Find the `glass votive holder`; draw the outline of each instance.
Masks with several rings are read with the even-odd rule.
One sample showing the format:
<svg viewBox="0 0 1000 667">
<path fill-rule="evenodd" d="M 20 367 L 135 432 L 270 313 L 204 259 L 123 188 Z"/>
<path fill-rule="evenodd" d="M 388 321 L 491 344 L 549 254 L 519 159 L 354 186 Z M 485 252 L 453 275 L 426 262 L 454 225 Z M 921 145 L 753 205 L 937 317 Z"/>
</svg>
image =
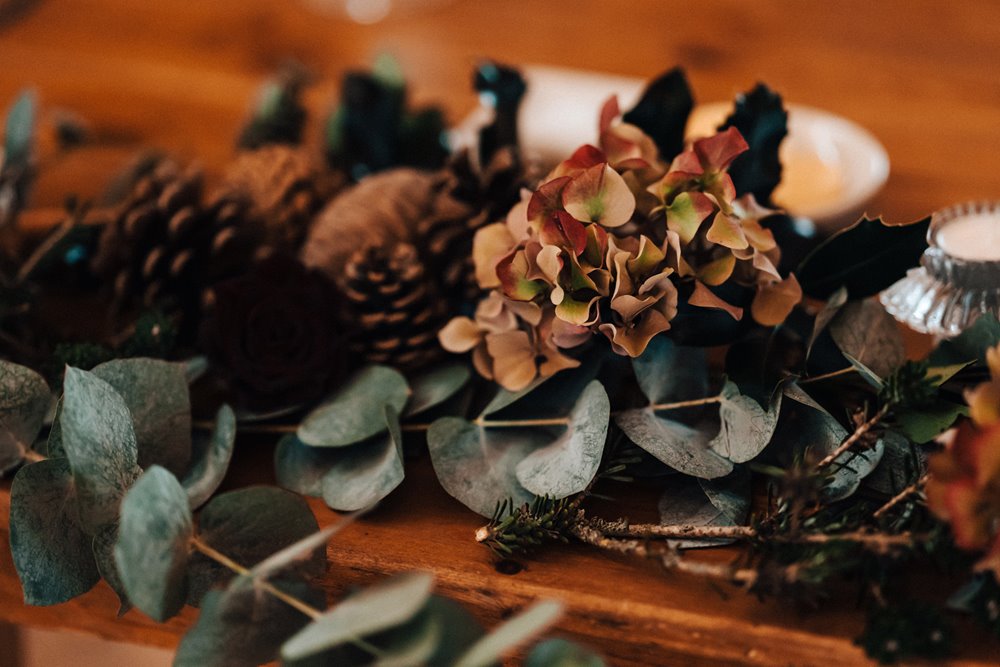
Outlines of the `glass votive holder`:
<svg viewBox="0 0 1000 667">
<path fill-rule="evenodd" d="M 921 258 L 921 266 L 910 270 L 907 275 L 882 293 L 879 299 L 890 314 L 914 330 L 944 338 L 956 336 L 969 327 L 984 313 L 1000 314 L 1000 200 L 959 204 L 933 213 L 928 233 L 929 246 Z"/>
</svg>

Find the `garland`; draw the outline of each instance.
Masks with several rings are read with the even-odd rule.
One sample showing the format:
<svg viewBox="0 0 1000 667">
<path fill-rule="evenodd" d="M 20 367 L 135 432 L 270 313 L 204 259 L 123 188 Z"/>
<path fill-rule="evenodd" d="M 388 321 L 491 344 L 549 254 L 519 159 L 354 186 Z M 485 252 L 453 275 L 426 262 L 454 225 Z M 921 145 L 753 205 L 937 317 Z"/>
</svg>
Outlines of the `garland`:
<svg viewBox="0 0 1000 667">
<path fill-rule="evenodd" d="M 477 89 L 495 102 L 493 122 L 481 131 L 478 152 L 448 156 L 440 150 L 441 112 L 409 108 L 398 67 L 380 60 L 373 73 L 352 73 L 345 79 L 345 102 L 329 116 L 323 157 L 298 144 L 306 114 L 299 98 L 309 78 L 296 69 L 269 83 L 239 142 L 241 153 L 214 190 L 199 173 L 160 156 L 142 158 L 110 188 L 107 206 L 71 205 L 65 222 L 25 252 L 23 235 L 8 233 L 0 277 L 0 470 L 11 472 L 11 549 L 28 604 L 55 604 L 84 593 L 103 577 L 130 606 L 162 622 L 190 603 L 203 610 L 178 651 L 177 665 L 254 664 L 274 659 L 366 664 L 381 658 L 411 664 L 489 665 L 553 624 L 559 605 L 540 602 L 487 635 L 455 604 L 433 595 L 430 576 L 406 574 L 349 597 L 328 611 L 315 579 L 324 574 L 326 541 L 402 484 L 410 450 L 425 447 L 443 489 L 488 521 L 474 536 L 500 559 L 523 559 L 567 541 L 657 562 L 666 570 L 716 579 L 753 593 L 816 603 L 845 581 L 853 582 L 870 617 L 859 643 L 879 661 L 951 654 L 951 611 L 966 611 L 996 633 L 1000 566 L 996 455 L 1000 407 L 1000 323 L 989 316 L 919 361 L 907 361 L 897 326 L 872 297 L 918 263 L 929 220 L 897 226 L 866 218 L 797 258 L 780 250 L 794 228 L 769 200 L 782 172 L 776 153 L 787 127 L 781 97 L 761 85 L 741 97 L 717 134 L 686 143 L 683 131 L 694 100 L 680 69 L 653 80 L 636 107 L 623 113 L 613 99 L 601 111 L 597 146 L 583 146 L 543 177 L 518 157 L 515 114 L 526 84 L 513 69 L 488 63 L 476 75 Z M 36 170 L 34 96 L 25 94 L 9 113 L 0 179 L 0 220 L 17 220 Z M 280 488 L 255 487 L 217 494 L 240 432 L 278 435 L 275 469 Z M 658 492 L 659 523 L 597 515 L 590 498 L 631 488 Z M 971 583 L 949 601 L 925 598 L 905 585 L 913 564 L 966 571 Z M 566 641 L 549 639 L 532 649 L 527 664 L 601 664 L 600 658 Z M 89 333 L 49 317 L 67 299 L 98 309 L 100 329 Z M 301 496 L 316 496 L 347 517 L 322 531 Z M 739 557 L 729 564 L 699 560 L 692 548 L 739 542 Z"/>
</svg>

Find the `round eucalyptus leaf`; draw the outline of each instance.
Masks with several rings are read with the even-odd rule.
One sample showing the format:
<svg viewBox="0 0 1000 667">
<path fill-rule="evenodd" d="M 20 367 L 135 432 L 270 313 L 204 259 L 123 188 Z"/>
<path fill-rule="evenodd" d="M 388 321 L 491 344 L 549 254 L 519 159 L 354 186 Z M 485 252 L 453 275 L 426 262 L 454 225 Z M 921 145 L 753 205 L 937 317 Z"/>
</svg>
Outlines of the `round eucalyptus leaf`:
<svg viewBox="0 0 1000 667">
<path fill-rule="evenodd" d="M 543 641 L 533 648 L 526 658 L 525 667 L 605 667 L 605 662 L 599 655 L 580 645 L 561 638 L 556 638 Z"/>
<path fill-rule="evenodd" d="M 385 497 L 401 483 L 404 478 L 402 439 L 398 416 L 392 406 L 386 406 L 384 418 L 388 431 L 385 435 L 377 437 L 372 441 L 360 443 L 351 447 L 339 448 L 333 452 L 335 460 L 322 478 L 321 484 L 323 501 L 330 507 L 338 511 L 354 511 L 371 507 Z"/>
<path fill-rule="evenodd" d="M 865 299 L 846 303 L 828 325 L 830 334 L 841 352 L 856 360 L 880 377 L 887 377 L 897 368 L 905 362 L 906 357 L 901 332 L 895 320 L 876 299 Z"/>
<path fill-rule="evenodd" d="M 137 447 L 130 413 L 124 399 L 106 382 L 90 372 L 68 367 L 65 374 L 63 404 L 60 420 L 63 447 L 73 474 L 81 522 L 86 532 L 91 535 L 104 525 L 116 522 L 122 497 L 141 472 L 137 464 Z"/>
<path fill-rule="evenodd" d="M 52 402 L 52 397 L 48 386 L 43 377 L 31 369 L 0 359 L 0 474 L 18 465 L 23 459 L 25 453 L 31 448 L 43 425 L 46 414 Z"/>
<path fill-rule="evenodd" d="M 194 459 L 194 464 L 183 480 L 182 485 L 186 490 L 192 511 L 204 504 L 219 487 L 228 469 L 232 456 L 236 435 L 236 419 L 233 410 L 227 405 L 223 405 L 217 412 L 214 427 L 210 437 L 201 444 Z"/>
<path fill-rule="evenodd" d="M 357 638 L 362 638 L 400 625 L 412 619 L 427 604 L 433 585 L 433 576 L 428 573 L 408 573 L 397 576 L 354 594 L 312 622 L 285 643 L 281 649 L 281 657 L 287 661 L 302 659 Z"/>
<path fill-rule="evenodd" d="M 183 607 L 186 597 L 185 577 L 191 538 L 193 534 L 193 521 L 186 492 L 171 472 L 159 466 L 152 466 L 135 483 L 125 496 L 122 504 L 117 543 L 114 552 L 119 575 L 130 600 L 134 605 L 155 620 L 162 622 L 173 616 Z"/>
<path fill-rule="evenodd" d="M 402 416 L 408 418 L 417 415 L 439 405 L 453 396 L 467 384 L 471 377 L 471 372 L 467 364 L 463 362 L 454 362 L 436 366 L 429 370 L 422 373 L 411 379 L 412 395 Z"/>
<path fill-rule="evenodd" d="M 661 403 L 699 398 L 707 395 L 709 387 L 708 364 L 704 348 L 680 347 L 665 336 L 655 336 L 650 341 L 642 355 L 631 359 L 631 364 L 640 387 L 650 403 Z"/>
<path fill-rule="evenodd" d="M 145 468 L 155 464 L 165 467 L 176 475 L 184 474 L 191 457 L 191 410 L 185 364 L 146 358 L 127 358 L 108 361 L 93 368 L 92 373 L 112 386 L 123 398 L 131 414 L 138 451 L 137 458 L 140 467 Z"/>
<path fill-rule="evenodd" d="M 100 578 L 91 550 L 91 538 L 78 526 L 72 476 L 66 459 L 49 459 L 27 465 L 19 469 L 11 485 L 10 512 L 10 547 L 14 565 L 23 588 L 25 604 L 50 605 L 64 602 L 90 590 Z"/>
<path fill-rule="evenodd" d="M 733 463 L 710 448 L 710 435 L 703 429 L 696 429 L 679 422 L 661 417 L 648 408 L 623 411 L 616 416 L 616 423 L 632 442 L 675 470 L 699 478 L 710 479 L 725 476 L 733 470 Z"/>
<path fill-rule="evenodd" d="M 517 480 L 524 488 L 535 495 L 562 498 L 584 490 L 597 473 L 605 446 L 610 416 L 610 401 L 601 383 L 595 379 L 588 384 L 572 409 L 565 432 L 550 443 L 530 453 L 516 465 Z"/>
<path fill-rule="evenodd" d="M 311 447 L 302 443 L 294 434 L 287 434 L 280 439 L 276 448 L 274 458 L 276 477 L 279 485 L 301 495 L 322 497 L 322 478 L 337 459 L 336 449 Z"/>
<path fill-rule="evenodd" d="M 711 442 L 710 447 L 717 453 L 735 463 L 743 463 L 754 459 L 771 441 L 778 419 L 782 393 L 777 393 L 766 411 L 752 397 L 741 395 L 735 384 L 727 381 L 721 394 L 719 413 L 721 423 L 719 432 Z"/>
<path fill-rule="evenodd" d="M 94 536 L 92 542 L 92 550 L 100 575 L 119 598 L 119 604 L 118 617 L 122 616 L 130 610 L 132 606 L 120 576 L 114 555 L 115 546 L 118 540 L 118 525 L 110 524 L 100 528 Z"/>
<path fill-rule="evenodd" d="M 543 600 L 532 605 L 509 619 L 477 642 L 456 661 L 455 667 L 487 667 L 496 663 L 505 655 L 544 632 L 556 622 L 563 612 L 563 606 L 560 602 L 552 600 Z"/>
<path fill-rule="evenodd" d="M 318 447 L 343 447 L 363 441 L 385 431 L 384 408 L 391 405 L 399 414 L 407 403 L 410 393 L 406 380 L 399 372 L 389 367 L 373 365 L 362 369 L 332 396 L 308 414 L 299 427 L 297 434 L 300 441 L 307 445 Z"/>
<path fill-rule="evenodd" d="M 517 428 L 487 429 L 460 418 L 446 417 L 436 420 L 427 432 L 428 449 L 437 478 L 447 492 L 472 510 L 485 516 L 492 516 L 498 502 L 510 498 L 518 505 L 531 501 L 535 496 L 517 480 L 516 465 L 529 454 L 554 439 L 550 428 Z"/>
</svg>

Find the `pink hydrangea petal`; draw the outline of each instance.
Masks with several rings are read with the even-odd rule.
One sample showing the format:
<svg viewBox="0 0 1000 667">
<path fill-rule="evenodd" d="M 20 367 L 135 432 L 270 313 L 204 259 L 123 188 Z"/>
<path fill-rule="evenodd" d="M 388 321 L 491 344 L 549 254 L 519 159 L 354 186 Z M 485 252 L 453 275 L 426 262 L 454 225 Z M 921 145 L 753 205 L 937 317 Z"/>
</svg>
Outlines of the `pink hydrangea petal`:
<svg viewBox="0 0 1000 667">
<path fill-rule="evenodd" d="M 757 292 L 751 305 L 751 313 L 755 321 L 764 326 L 775 326 L 782 323 L 802 299 L 802 290 L 794 274 L 790 274 L 787 278 L 781 281 L 759 285 Z"/>
<path fill-rule="evenodd" d="M 681 242 L 688 245 L 697 233 L 702 223 L 715 209 L 714 204 L 710 198 L 701 192 L 682 192 L 675 197 L 673 201 L 667 208 L 667 225 L 668 229 L 677 233 Z"/>
<path fill-rule="evenodd" d="M 516 243 L 505 223 L 494 223 L 481 228 L 475 234 L 473 244 L 473 257 L 476 280 L 481 288 L 486 289 L 497 287 L 501 284 L 497 272 L 497 263 L 507 254 Z"/>
<path fill-rule="evenodd" d="M 523 331 L 513 331 L 504 333 L 487 335 L 486 340 L 487 351 L 493 360 L 493 370 L 496 381 L 508 390 L 515 391 L 523 388 L 532 382 L 537 375 L 534 347 L 528 334 Z"/>
<path fill-rule="evenodd" d="M 611 95 L 602 106 L 600 114 L 598 130 L 602 133 L 609 129 L 613 121 L 621 115 L 618 99 L 616 95 Z"/>
<path fill-rule="evenodd" d="M 708 241 L 733 249 L 743 249 L 748 248 L 749 244 L 739 220 L 720 211 L 715 216 L 706 236 Z"/>
<path fill-rule="evenodd" d="M 732 274 L 735 267 L 736 257 L 731 254 L 726 254 L 718 259 L 701 266 L 694 272 L 700 281 L 709 286 L 718 286 L 725 282 Z"/>
<path fill-rule="evenodd" d="M 552 179 L 540 185 L 532 195 L 529 201 L 527 211 L 527 217 L 529 221 L 539 221 L 545 219 L 554 212 L 562 209 L 562 191 L 572 179 L 568 176 L 561 176 Z"/>
<path fill-rule="evenodd" d="M 737 128 L 731 127 L 712 136 L 701 139 L 694 143 L 693 149 L 704 169 L 709 170 L 722 170 L 728 167 L 734 159 L 750 148 Z"/>
<path fill-rule="evenodd" d="M 452 319 L 440 330 L 438 336 L 440 344 L 445 350 L 455 353 L 465 353 L 476 347 L 483 340 L 483 335 L 477 324 L 468 317 L 460 316 Z"/>
<path fill-rule="evenodd" d="M 636 204 L 635 198 L 624 179 L 607 164 L 591 166 L 576 176 L 563 192 L 563 203 L 565 210 L 578 220 L 597 223 L 610 228 L 618 227 L 628 222 L 634 213 Z"/>
</svg>

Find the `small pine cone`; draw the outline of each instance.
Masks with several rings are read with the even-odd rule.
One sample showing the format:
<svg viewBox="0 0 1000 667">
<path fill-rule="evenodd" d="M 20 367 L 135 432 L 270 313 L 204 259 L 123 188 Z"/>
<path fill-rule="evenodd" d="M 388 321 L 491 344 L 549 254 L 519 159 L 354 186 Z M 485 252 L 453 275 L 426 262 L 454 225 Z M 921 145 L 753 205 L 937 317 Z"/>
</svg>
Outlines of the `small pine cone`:
<svg viewBox="0 0 1000 667">
<path fill-rule="evenodd" d="M 179 309 L 184 316 L 196 316 L 200 311 L 205 292 L 213 284 L 245 269 L 253 254 L 259 235 L 255 224 L 248 219 L 249 202 L 233 194 L 221 194 L 204 203 L 202 174 L 196 169 L 183 170 L 173 161 L 161 160 L 154 168 L 138 178 L 114 218 L 104 228 L 91 266 L 95 273 L 111 284 L 116 304 L 120 307 L 159 305 L 171 309 Z"/>
<path fill-rule="evenodd" d="M 303 240 L 316 213 L 338 188 L 338 178 L 324 169 L 319 161 L 303 148 L 285 145 L 267 145 L 257 149 L 241 152 L 225 174 L 224 187 L 249 198 L 252 203 L 254 216 L 262 220 L 265 226 L 268 243 L 284 251 L 295 251 Z"/>
<path fill-rule="evenodd" d="M 489 164 L 481 171 L 472 163 L 468 151 L 460 154 L 442 171 L 445 182 L 428 214 L 416 226 L 416 240 L 430 270 L 438 276 L 443 294 L 453 302 L 466 302 L 475 300 L 480 292 L 475 276 L 472 255 L 473 238 L 478 230 L 487 224 L 504 220 L 509 210 L 518 202 L 521 188 L 526 185 L 525 173 L 515 151 L 508 147 L 496 152 Z"/>
<path fill-rule="evenodd" d="M 355 253 L 348 261 L 338 282 L 348 304 L 348 309 L 356 319 L 353 348 L 371 362 L 387 364 L 406 370 L 411 370 L 432 361 L 442 353 L 436 336 L 447 315 L 445 304 L 439 299 L 432 279 L 427 275 L 414 246 L 408 243 L 395 243 L 381 246 L 370 246 Z"/>
</svg>

